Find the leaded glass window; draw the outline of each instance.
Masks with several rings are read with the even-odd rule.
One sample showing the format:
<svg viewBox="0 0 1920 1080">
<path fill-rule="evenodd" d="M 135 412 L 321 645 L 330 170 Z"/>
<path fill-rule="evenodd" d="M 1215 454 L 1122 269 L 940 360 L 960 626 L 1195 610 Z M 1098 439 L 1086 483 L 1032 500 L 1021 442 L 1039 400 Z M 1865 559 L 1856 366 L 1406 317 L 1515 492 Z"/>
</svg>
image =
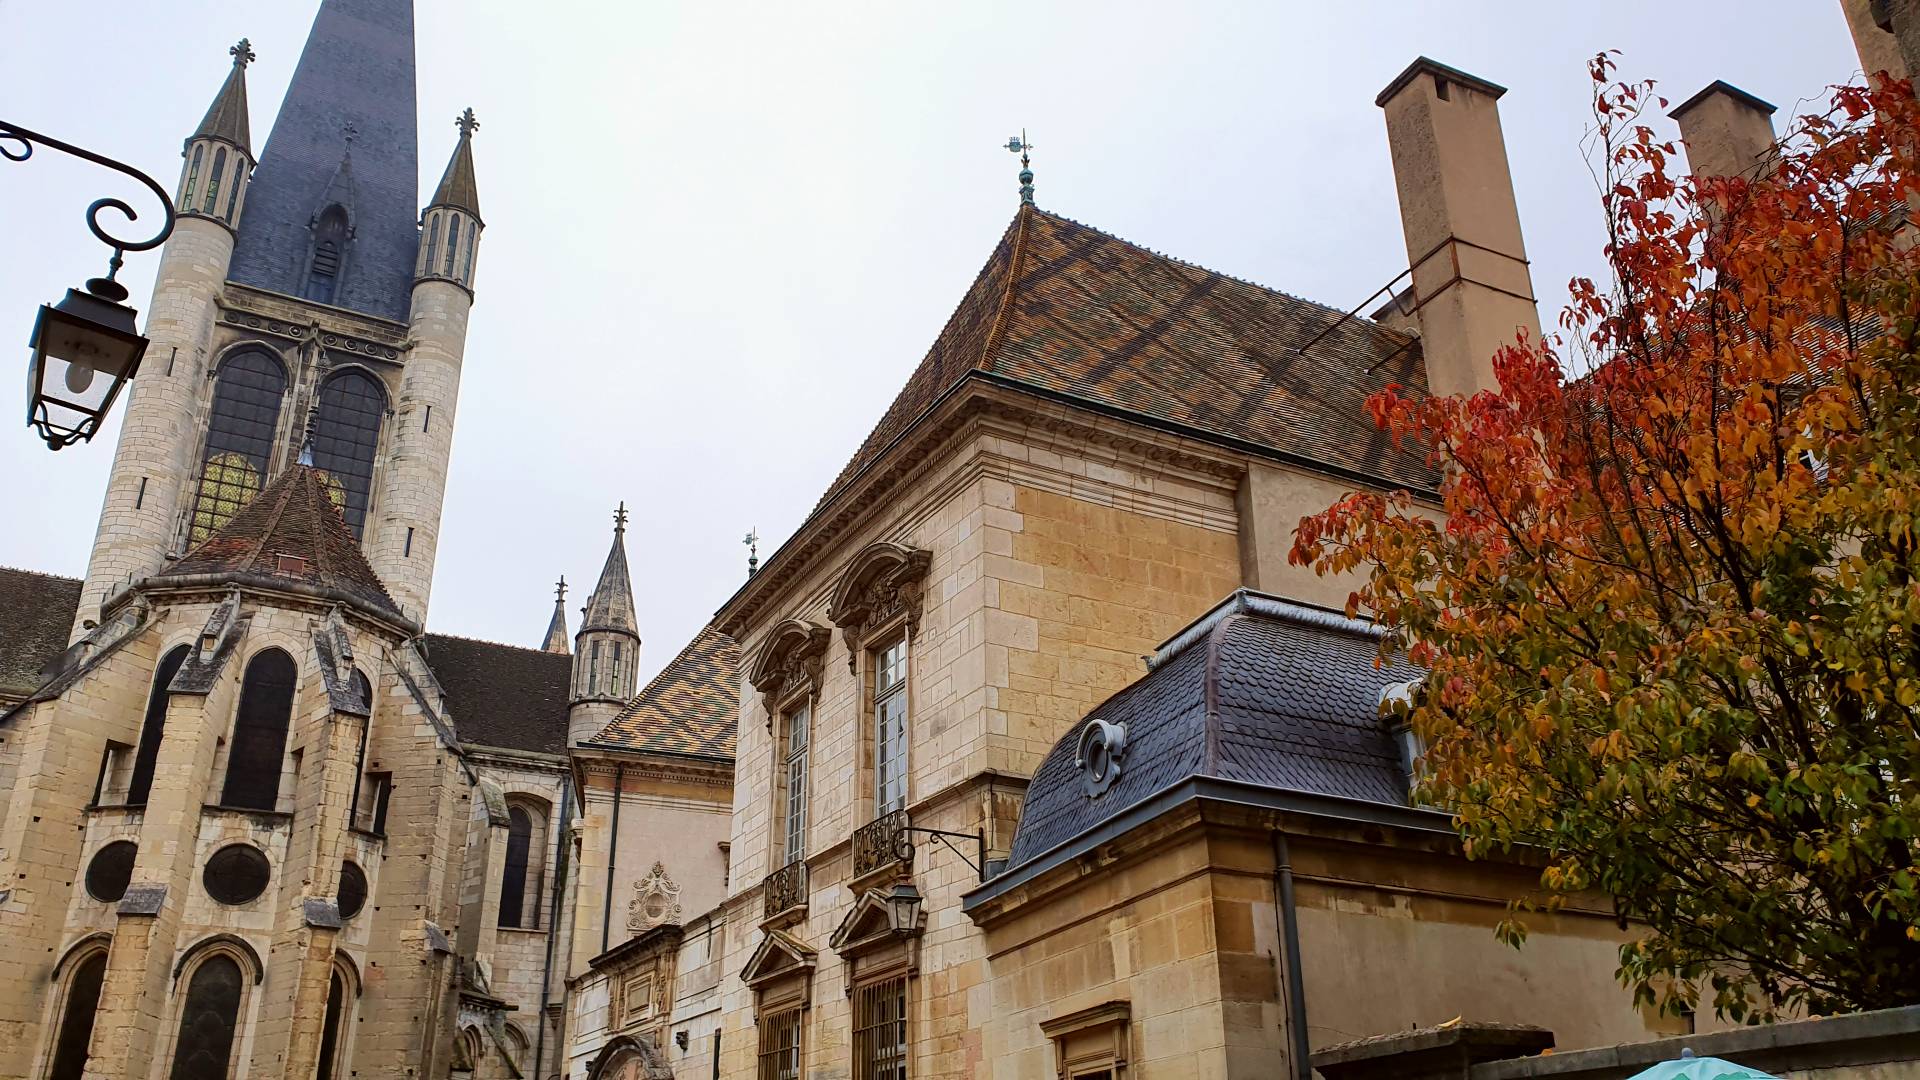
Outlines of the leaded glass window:
<svg viewBox="0 0 1920 1080">
<path fill-rule="evenodd" d="M 95 951 L 73 966 L 67 978 L 64 1008 L 56 1040 L 52 1065 L 47 1075 L 50 1080 L 82 1080 L 108 959 L 106 951 Z"/>
<path fill-rule="evenodd" d="M 620 695 L 624 693 L 622 678 L 623 643 L 615 640 L 612 644 L 609 690 L 612 694 Z"/>
<path fill-rule="evenodd" d="M 529 856 L 533 830 L 531 817 L 523 807 L 514 806 L 510 808 L 504 876 L 502 881 L 498 924 L 503 927 L 520 928 L 522 924 Z"/>
<path fill-rule="evenodd" d="M 189 211 L 192 207 L 204 149 L 204 144 L 194 146 L 185 184 L 179 205 Z"/>
<path fill-rule="evenodd" d="M 469 229 L 466 261 L 464 269 L 463 280 L 471 287 L 474 269 L 474 262 L 477 252 L 477 236 L 479 229 L 477 223 L 474 228 Z"/>
<path fill-rule="evenodd" d="M 443 275 L 449 277 L 453 276 L 456 257 L 459 250 L 460 223 L 461 219 L 457 215 L 450 217 Z"/>
<path fill-rule="evenodd" d="M 898 976 L 854 989 L 854 1080 L 906 1080 L 908 1057 L 907 1021 L 907 982 L 905 976 Z"/>
<path fill-rule="evenodd" d="M 214 392 L 202 468 L 196 490 L 190 528 L 190 543 L 198 544 L 226 522 L 259 491 L 269 466 L 286 381 L 283 367 L 265 352 L 247 351 L 234 356 L 221 365 Z"/>
<path fill-rule="evenodd" d="M 441 215 L 434 215 L 431 220 L 428 233 L 425 255 L 421 265 L 422 275 L 431 274 L 439 244 L 441 221 Z"/>
<path fill-rule="evenodd" d="M 904 808 L 906 801 L 907 731 L 908 713 L 907 674 L 907 642 L 902 638 L 875 652 L 874 725 L 875 812 L 876 816 Z"/>
<path fill-rule="evenodd" d="M 227 151 L 224 146 L 217 150 L 209 177 L 206 198 L 202 209 L 207 215 L 215 212 L 221 182 L 226 165 Z"/>
<path fill-rule="evenodd" d="M 269 648 L 255 657 L 246 668 L 230 751 L 221 803 L 226 806 L 271 811 L 277 803 L 297 674 L 293 660 L 284 651 Z"/>
<path fill-rule="evenodd" d="M 319 411 L 313 439 L 313 463 L 327 475 L 328 486 L 346 522 L 357 537 L 362 533 L 370 499 L 371 483 L 382 420 L 386 406 L 386 397 L 377 380 L 360 371 L 351 369 L 334 374 L 322 384 L 319 394 Z"/>
<path fill-rule="evenodd" d="M 599 677 L 600 667 L 601 643 L 597 641 L 591 644 L 586 693 L 589 696 L 597 696 L 601 693 Z"/>
<path fill-rule="evenodd" d="M 808 756 L 810 733 L 810 707 L 803 705 L 787 715 L 787 744 L 784 763 L 785 801 L 785 863 L 790 864 L 804 858 L 808 823 Z"/>
<path fill-rule="evenodd" d="M 191 649 L 188 645 L 181 645 L 167 653 L 157 666 L 126 797 L 127 806 L 144 806 L 147 801 L 163 734 L 165 717 L 170 697 L 168 688 Z"/>
<path fill-rule="evenodd" d="M 169 1080 L 224 1080 L 228 1074 L 242 994 L 243 978 L 240 966 L 230 955 L 216 954 L 198 966 L 190 980 L 181 1014 L 179 1036 Z"/>
<path fill-rule="evenodd" d="M 796 1007 L 763 1015 L 758 1024 L 758 1080 L 799 1080 L 801 1073 L 801 1009 Z"/>
<path fill-rule="evenodd" d="M 231 224 L 234 220 L 238 197 L 241 190 L 246 168 L 245 159 L 236 155 L 234 175 L 230 184 L 225 206 L 222 217 Z"/>
</svg>

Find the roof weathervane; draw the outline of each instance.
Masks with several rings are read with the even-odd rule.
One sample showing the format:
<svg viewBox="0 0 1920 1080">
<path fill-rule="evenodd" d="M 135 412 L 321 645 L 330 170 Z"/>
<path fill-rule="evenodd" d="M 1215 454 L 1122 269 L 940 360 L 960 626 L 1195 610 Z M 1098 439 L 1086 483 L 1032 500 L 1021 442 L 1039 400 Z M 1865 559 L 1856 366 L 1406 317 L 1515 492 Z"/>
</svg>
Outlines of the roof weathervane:
<svg viewBox="0 0 1920 1080">
<path fill-rule="evenodd" d="M 1024 127 L 1019 135 L 1010 137 L 1004 147 L 1009 151 L 1020 154 L 1021 170 L 1019 174 L 1021 203 L 1025 205 L 1032 205 L 1034 201 L 1034 175 L 1030 167 L 1030 152 L 1034 145 L 1029 141 Z"/>
<path fill-rule="evenodd" d="M 250 45 L 250 40 L 244 37 L 228 50 L 236 65 L 244 68 L 257 57 Z"/>
<path fill-rule="evenodd" d="M 467 107 L 456 120 L 456 126 L 461 132 L 463 137 L 470 137 L 480 126 L 471 107 Z"/>
<path fill-rule="evenodd" d="M 625 509 L 623 500 L 617 508 L 615 516 L 616 530 L 616 534 L 623 534 L 625 529 L 628 518 L 628 513 Z"/>
<path fill-rule="evenodd" d="M 749 578 L 757 572 L 758 564 L 758 546 L 759 538 L 756 527 L 749 530 L 741 542 L 749 548 L 748 571 Z"/>
</svg>

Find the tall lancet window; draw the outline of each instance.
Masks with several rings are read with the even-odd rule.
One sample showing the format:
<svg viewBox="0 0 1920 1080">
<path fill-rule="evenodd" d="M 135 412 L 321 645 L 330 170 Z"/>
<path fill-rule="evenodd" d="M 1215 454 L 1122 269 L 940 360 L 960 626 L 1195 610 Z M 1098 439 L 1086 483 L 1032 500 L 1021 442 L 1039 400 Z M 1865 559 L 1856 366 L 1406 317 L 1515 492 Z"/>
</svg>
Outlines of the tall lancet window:
<svg viewBox="0 0 1920 1080">
<path fill-rule="evenodd" d="M 169 687 L 190 651 L 190 646 L 180 645 L 166 654 L 157 666 L 126 798 L 126 805 L 143 807 L 148 800 L 164 730 L 165 715 L 170 701 Z"/>
<path fill-rule="evenodd" d="M 236 155 L 234 174 L 230 183 L 224 209 L 220 216 L 230 224 L 234 223 L 235 212 L 238 198 L 247 167 L 245 159 Z"/>
<path fill-rule="evenodd" d="M 198 544 L 227 521 L 259 491 L 266 476 L 287 381 L 283 365 L 263 350 L 248 350 L 229 357 L 218 369 L 200 477 L 197 483 L 190 527 L 190 543 Z"/>
<path fill-rule="evenodd" d="M 243 991 L 243 971 L 234 958 L 222 952 L 211 956 L 197 967 L 188 983 L 185 1000 L 180 1013 L 180 1024 L 170 1080 L 197 1080 L 228 1077 Z"/>
<path fill-rule="evenodd" d="M 459 251 L 460 243 L 460 220 L 459 216 L 452 216 L 450 220 L 443 275 L 451 278 L 454 274 L 456 257 Z"/>
<path fill-rule="evenodd" d="M 196 191 L 204 149 L 204 145 L 195 145 L 191 158 L 186 181 L 179 204 L 183 208 L 191 211 Z"/>
<path fill-rule="evenodd" d="M 286 746 L 297 679 L 296 665 L 286 652 L 271 647 L 257 655 L 246 667 L 229 753 L 225 782 L 220 801 L 223 806 L 268 811 L 276 810 L 284 763 Z"/>
<path fill-rule="evenodd" d="M 220 186 L 226 166 L 227 151 L 224 146 L 217 150 L 210 175 L 203 211 L 211 215 L 216 210 Z"/>
<path fill-rule="evenodd" d="M 345 211 L 338 203 L 327 207 L 320 215 L 313 229 L 313 251 L 304 292 L 305 298 L 319 303 L 334 304 L 348 237 L 348 223 Z"/>
<path fill-rule="evenodd" d="M 315 466 L 326 474 L 330 490 L 345 520 L 356 536 L 361 535 L 369 505 L 371 483 L 381 424 L 386 408 L 386 396 L 378 381 L 362 371 L 350 369 L 333 374 L 322 384 L 319 394 L 319 410 L 313 444 Z"/>
</svg>

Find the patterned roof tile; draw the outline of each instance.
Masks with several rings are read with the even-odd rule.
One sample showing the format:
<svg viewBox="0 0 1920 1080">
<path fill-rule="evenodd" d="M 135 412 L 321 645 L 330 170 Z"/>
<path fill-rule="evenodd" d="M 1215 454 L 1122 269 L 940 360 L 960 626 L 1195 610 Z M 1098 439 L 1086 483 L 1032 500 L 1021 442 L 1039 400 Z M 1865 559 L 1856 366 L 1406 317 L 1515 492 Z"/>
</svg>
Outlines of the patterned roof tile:
<svg viewBox="0 0 1920 1080">
<path fill-rule="evenodd" d="M 732 759 L 739 704 L 740 658 L 737 642 L 709 624 L 598 734 L 585 744 L 636 751 L 673 753 Z"/>
</svg>

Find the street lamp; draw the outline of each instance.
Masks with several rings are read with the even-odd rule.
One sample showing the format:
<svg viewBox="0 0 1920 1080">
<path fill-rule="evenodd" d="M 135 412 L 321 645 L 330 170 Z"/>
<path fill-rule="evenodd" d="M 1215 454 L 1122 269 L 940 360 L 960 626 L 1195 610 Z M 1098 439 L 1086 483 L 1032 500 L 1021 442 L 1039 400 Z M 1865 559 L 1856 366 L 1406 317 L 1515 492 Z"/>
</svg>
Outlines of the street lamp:
<svg viewBox="0 0 1920 1080">
<path fill-rule="evenodd" d="M 149 341 L 136 331 L 137 312 L 123 303 L 129 293 L 116 279 L 126 251 L 144 251 L 158 246 L 170 236 L 177 216 L 168 194 L 152 178 L 128 165 L 0 120 L 0 155 L 17 162 L 27 160 L 37 145 L 44 145 L 133 177 L 150 189 L 161 202 L 165 219 L 158 234 L 144 241 L 126 241 L 107 232 L 97 220 L 102 209 L 116 209 L 130 222 L 139 215 L 125 202 L 110 197 L 94 201 L 86 211 L 89 230 L 113 250 L 107 277 L 87 280 L 84 292 L 73 288 L 57 305 L 41 305 L 30 342 L 28 423 L 53 450 L 91 439 L 127 381 L 135 375 Z"/>
<path fill-rule="evenodd" d="M 918 931 L 920 913 L 924 899 L 915 886 L 908 882 L 901 882 L 894 885 L 888 898 L 890 928 L 895 934 L 906 935 Z"/>
</svg>

